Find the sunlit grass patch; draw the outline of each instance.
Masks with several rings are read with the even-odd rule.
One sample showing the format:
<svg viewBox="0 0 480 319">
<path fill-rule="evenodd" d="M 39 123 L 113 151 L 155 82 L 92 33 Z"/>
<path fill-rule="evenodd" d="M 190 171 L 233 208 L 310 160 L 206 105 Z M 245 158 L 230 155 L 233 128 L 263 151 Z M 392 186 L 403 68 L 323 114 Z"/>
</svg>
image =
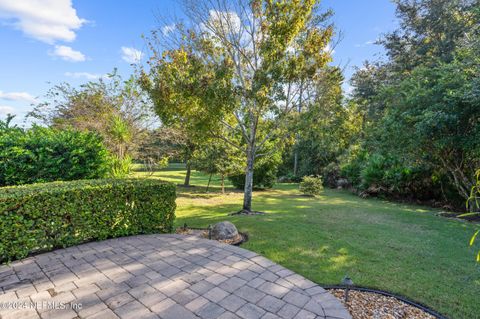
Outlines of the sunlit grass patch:
<svg viewBox="0 0 480 319">
<path fill-rule="evenodd" d="M 250 240 L 242 246 L 258 253 L 320 284 L 338 284 L 347 273 L 356 284 L 391 291 L 423 303 L 452 318 L 476 318 L 480 312 L 480 281 L 480 266 L 474 262 L 474 250 L 467 247 L 475 228 L 472 224 L 436 216 L 437 211 L 426 207 L 390 202 L 378 199 L 362 199 L 346 191 L 325 189 L 321 195 L 315 198 L 302 196 L 298 189 L 298 184 L 277 184 L 273 189 L 254 192 L 253 209 L 266 212 L 267 215 L 243 216 L 228 216 L 241 208 L 243 193 L 228 186 L 226 194 L 221 194 L 219 177 L 213 178 L 210 192 L 204 193 L 209 177 L 198 172 L 192 172 L 192 188 L 177 187 L 177 224 L 204 227 L 225 219 L 233 222 L 241 231 L 249 233 Z M 153 178 L 160 178 L 174 181 L 178 184 L 183 183 L 184 174 L 183 167 L 179 166 L 155 173 Z"/>
</svg>

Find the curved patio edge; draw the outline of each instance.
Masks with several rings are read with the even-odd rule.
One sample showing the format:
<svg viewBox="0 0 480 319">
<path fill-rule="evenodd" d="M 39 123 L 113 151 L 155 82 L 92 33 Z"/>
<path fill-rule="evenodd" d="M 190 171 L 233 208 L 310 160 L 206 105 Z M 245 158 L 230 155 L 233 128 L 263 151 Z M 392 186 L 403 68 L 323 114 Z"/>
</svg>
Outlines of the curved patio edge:
<svg viewBox="0 0 480 319">
<path fill-rule="evenodd" d="M 172 234 L 153 234 L 118 238 L 83 244 L 42 254 L 0 266 L 0 314 L 1 318 L 165 318 L 297 318 L 325 318 L 350 319 L 350 315 L 341 302 L 317 284 L 249 250 L 196 237 Z"/>
</svg>

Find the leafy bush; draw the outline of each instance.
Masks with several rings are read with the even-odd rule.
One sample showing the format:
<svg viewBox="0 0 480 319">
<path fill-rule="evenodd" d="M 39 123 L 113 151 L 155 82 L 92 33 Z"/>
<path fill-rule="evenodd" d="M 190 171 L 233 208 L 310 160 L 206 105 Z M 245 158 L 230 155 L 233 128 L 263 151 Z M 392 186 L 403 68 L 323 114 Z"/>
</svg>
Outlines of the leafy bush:
<svg viewBox="0 0 480 319">
<path fill-rule="evenodd" d="M 337 186 L 337 181 L 341 178 L 340 173 L 340 169 L 337 163 L 333 162 L 329 164 L 323 169 L 324 182 L 325 186 L 327 186 L 331 188 L 336 188 Z"/>
<path fill-rule="evenodd" d="M 361 171 L 363 167 L 365 160 L 366 160 L 367 152 L 358 149 L 354 147 L 350 147 L 346 152 L 340 159 L 340 175 L 348 180 L 354 187 L 358 187 L 361 183 Z"/>
<path fill-rule="evenodd" d="M 109 166 L 109 155 L 99 136 L 93 133 L 75 131 L 71 130 L 59 130 L 36 126 L 27 130 L 14 127 L 3 127 L 0 131 L 0 186 L 26 184 L 38 182 L 46 182 L 58 180 L 69 180 L 101 178 L 107 174 Z"/>
<path fill-rule="evenodd" d="M 444 171 L 438 170 L 434 170 L 432 166 L 425 163 L 414 161 L 399 157 L 394 154 L 383 155 L 376 153 L 369 153 L 364 150 L 355 154 L 343 158 L 340 165 L 341 169 L 341 176 L 347 178 L 354 188 L 364 195 L 386 196 L 392 198 L 420 201 L 424 202 L 428 202 L 436 206 L 443 204 L 447 201 L 457 207 L 461 204 L 461 200 L 452 185 Z"/>
<path fill-rule="evenodd" d="M 113 177 L 120 178 L 125 177 L 129 174 L 130 174 L 133 162 L 132 158 L 131 157 L 127 155 L 122 159 L 114 155 L 114 156 L 111 157 L 111 164 L 110 175 Z"/>
<path fill-rule="evenodd" d="M 319 195 L 323 190 L 323 182 L 321 177 L 309 176 L 305 176 L 299 186 L 300 191 L 304 194 L 307 195 L 313 195 L 311 196 Z"/>
<path fill-rule="evenodd" d="M 266 188 L 264 189 L 272 188 L 276 180 L 277 165 L 273 164 L 269 161 L 257 166 L 254 170 L 253 181 L 253 187 L 256 188 Z M 245 185 L 245 174 L 235 174 L 237 175 L 232 175 L 228 177 L 228 178 L 234 186 L 235 188 L 240 189 L 244 189 Z"/>
<path fill-rule="evenodd" d="M 57 182 L 0 188 L 0 250 L 0 262 L 22 258 L 32 252 L 49 250 L 59 247 L 65 247 L 92 240 L 102 240 L 107 238 L 147 233 L 168 232 L 172 230 L 175 213 L 175 188 L 173 184 L 151 179 L 101 179 L 97 180 L 83 180 L 67 182 Z"/>
<path fill-rule="evenodd" d="M 383 185 L 383 180 L 385 172 L 387 168 L 387 162 L 386 158 L 381 155 L 377 154 L 372 154 L 374 155 L 369 156 L 363 166 L 360 172 L 361 180 L 361 186 L 365 189 L 371 186 L 375 186 L 377 187 Z"/>
</svg>

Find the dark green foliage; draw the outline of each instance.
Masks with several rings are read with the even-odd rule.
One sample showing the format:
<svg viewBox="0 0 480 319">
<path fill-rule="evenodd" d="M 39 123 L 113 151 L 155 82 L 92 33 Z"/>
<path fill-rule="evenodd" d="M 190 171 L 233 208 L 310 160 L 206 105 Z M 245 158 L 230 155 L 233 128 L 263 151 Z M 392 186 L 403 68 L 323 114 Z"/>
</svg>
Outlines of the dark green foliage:
<svg viewBox="0 0 480 319">
<path fill-rule="evenodd" d="M 344 160 L 341 164 L 341 176 L 346 178 L 354 188 L 366 194 L 394 198 L 425 201 L 433 203 L 444 202 L 448 202 L 457 207 L 461 202 L 460 198 L 452 185 L 448 183 L 448 179 L 443 172 L 435 170 L 433 167 L 421 162 L 417 163 L 413 163 L 403 160 L 394 154 L 384 155 L 377 153 L 370 154 L 365 151 L 355 153 L 352 157 Z"/>
<path fill-rule="evenodd" d="M 61 180 L 90 179 L 104 177 L 108 170 L 109 162 L 109 155 L 100 138 L 97 134 L 70 130 L 59 130 L 35 126 L 31 129 L 25 130 L 18 128 L 10 128 L 2 126 L 0 130 L 0 186 L 14 185 Z"/>
<path fill-rule="evenodd" d="M 368 188 L 370 186 L 382 186 L 385 173 L 388 167 L 387 159 L 381 155 L 377 154 L 372 154 L 374 155 L 368 157 L 366 162 L 365 162 L 363 167 L 360 172 L 361 181 L 360 185 L 364 188 Z"/>
<path fill-rule="evenodd" d="M 371 137 L 378 142 L 378 147 L 387 152 L 400 155 L 405 154 L 411 159 L 416 159 L 445 172 L 462 197 L 468 198 L 470 189 L 473 184 L 471 177 L 480 163 L 480 125 L 478 119 L 480 118 L 479 97 L 469 96 L 475 92 L 472 83 L 478 75 L 478 66 L 474 67 L 468 60 L 456 60 L 448 64 L 443 64 L 437 67 L 417 67 L 408 79 L 404 80 L 397 86 L 385 92 L 391 108 L 372 133 Z M 400 134 L 396 132 L 409 132 L 406 134 Z"/>
<path fill-rule="evenodd" d="M 151 179 L 100 179 L 98 180 L 85 180 L 66 182 L 57 182 L 0 188 L 0 251 L 0 262 L 22 258 L 32 252 L 49 250 L 59 247 L 65 247 L 92 240 L 102 240 L 107 238 L 149 233 L 168 232 L 172 230 L 176 206 L 175 202 L 176 192 L 173 184 Z"/>
<path fill-rule="evenodd" d="M 277 168 L 277 164 L 273 162 L 265 162 L 255 167 L 254 171 L 253 180 L 253 187 L 257 189 L 265 189 L 272 188 L 276 180 Z M 232 184 L 238 189 L 244 189 L 245 185 L 245 174 L 236 174 L 228 177 Z"/>
<path fill-rule="evenodd" d="M 329 187 L 334 189 L 337 185 L 337 181 L 341 178 L 340 173 L 340 168 L 338 164 L 334 162 L 333 162 L 329 164 L 323 169 L 323 181 L 324 185 Z"/>
<path fill-rule="evenodd" d="M 397 15 L 400 19 L 400 28 L 384 36 L 379 42 L 386 50 L 387 60 L 376 63 L 368 63 L 352 76 L 353 91 L 352 99 L 362 117 L 362 129 L 358 145 L 363 151 L 341 161 L 342 171 L 356 188 L 371 189 L 397 196 L 413 198 L 427 198 L 445 202 L 452 206 L 467 199 L 474 184 L 473 174 L 480 164 L 480 96 L 479 92 L 480 18 L 479 1 L 421 0 L 396 0 Z"/>
<path fill-rule="evenodd" d="M 361 172 L 363 167 L 363 163 L 365 160 L 367 154 L 365 151 L 352 148 L 350 148 L 344 155 L 341 159 L 340 164 L 341 175 L 347 179 L 352 186 L 357 187 L 361 184 Z"/>
<path fill-rule="evenodd" d="M 256 155 L 253 174 L 253 189 L 268 189 L 273 187 L 277 179 L 278 169 L 282 160 L 282 146 L 277 145 L 273 142 L 269 142 L 264 145 L 265 153 Z M 238 189 L 244 189 L 245 185 L 245 172 L 241 168 L 241 159 L 237 157 L 233 156 L 230 163 L 231 168 L 231 172 L 228 177 L 234 187 Z"/>
</svg>

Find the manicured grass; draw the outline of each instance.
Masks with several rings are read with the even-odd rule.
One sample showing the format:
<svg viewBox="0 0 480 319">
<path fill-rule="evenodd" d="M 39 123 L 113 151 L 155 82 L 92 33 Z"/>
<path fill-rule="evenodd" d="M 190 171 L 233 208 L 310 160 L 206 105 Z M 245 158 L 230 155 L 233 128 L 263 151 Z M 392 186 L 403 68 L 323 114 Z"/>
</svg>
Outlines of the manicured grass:
<svg viewBox="0 0 480 319">
<path fill-rule="evenodd" d="M 277 184 L 272 190 L 254 192 L 254 209 L 269 212 L 262 216 L 228 216 L 227 213 L 241 209 L 242 193 L 231 189 L 225 195 L 219 194 L 219 177 L 213 179 L 214 190 L 205 194 L 208 176 L 193 171 L 191 183 L 197 187 L 177 188 L 177 225 L 204 227 L 222 220 L 230 220 L 242 231 L 250 233 L 250 241 L 241 246 L 258 253 L 320 284 L 337 284 L 347 273 L 357 285 L 381 289 L 397 293 L 424 304 L 452 318 L 480 318 L 480 265 L 474 262 L 474 250 L 468 248 L 468 241 L 477 225 L 435 216 L 435 211 L 429 208 L 388 202 L 376 199 L 362 199 L 346 191 L 326 189 L 321 197 L 313 198 L 301 196 L 297 184 Z M 152 176 L 183 184 L 184 170 L 182 165 L 176 164 Z M 135 173 L 142 176 L 146 173 Z"/>
</svg>

